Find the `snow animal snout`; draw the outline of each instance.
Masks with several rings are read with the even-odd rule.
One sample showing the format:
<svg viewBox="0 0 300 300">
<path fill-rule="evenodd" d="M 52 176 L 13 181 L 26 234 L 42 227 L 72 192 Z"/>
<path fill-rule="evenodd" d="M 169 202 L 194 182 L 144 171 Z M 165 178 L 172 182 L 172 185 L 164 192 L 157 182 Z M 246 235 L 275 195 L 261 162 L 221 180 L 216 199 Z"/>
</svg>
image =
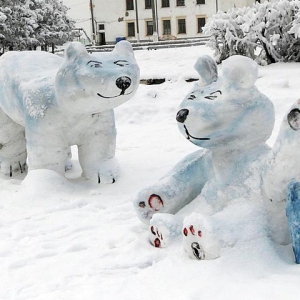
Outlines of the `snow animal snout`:
<svg viewBox="0 0 300 300">
<path fill-rule="evenodd" d="M 120 89 L 121 89 L 121 94 L 122 96 L 125 92 L 127 88 L 128 89 L 130 87 L 131 83 L 131 79 L 127 76 L 123 76 L 118 78 L 117 78 L 116 82 L 116 86 Z"/>
<path fill-rule="evenodd" d="M 180 110 L 179 110 L 176 116 L 176 120 L 181 123 L 184 123 L 189 113 L 189 110 L 187 109 L 182 109 Z"/>
</svg>

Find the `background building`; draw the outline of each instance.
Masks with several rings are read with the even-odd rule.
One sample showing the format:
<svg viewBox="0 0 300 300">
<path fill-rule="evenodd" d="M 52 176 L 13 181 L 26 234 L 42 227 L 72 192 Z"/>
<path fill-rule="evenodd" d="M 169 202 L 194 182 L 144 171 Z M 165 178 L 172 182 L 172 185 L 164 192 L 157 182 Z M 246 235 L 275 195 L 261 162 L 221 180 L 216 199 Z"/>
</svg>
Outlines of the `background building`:
<svg viewBox="0 0 300 300">
<path fill-rule="evenodd" d="M 85 44 L 89 44 L 93 41 L 91 40 L 92 36 L 91 19 L 90 6 L 90 0 L 63 0 L 63 3 L 69 8 L 68 15 L 70 17 L 76 21 L 76 28 L 81 31 L 82 34 L 80 40 Z M 97 1 L 101 2 L 101 0 Z"/>
<path fill-rule="evenodd" d="M 93 43 L 98 44 L 114 43 L 121 38 L 125 38 L 130 41 L 142 40 L 140 41 L 153 41 L 153 29 L 155 29 L 160 40 L 169 39 L 191 38 L 203 35 L 202 29 L 209 17 L 219 10 L 225 11 L 234 7 L 241 7 L 254 4 L 255 0 L 118 0 L 114 1 L 110 0 L 64 0 L 64 4 L 70 7 L 69 15 L 77 21 L 77 27 L 83 30 L 82 39 L 86 38 L 84 32 L 89 36 Z M 155 15 L 156 24 L 153 24 L 153 15 Z M 155 9 L 152 9 L 152 1 L 153 1 Z"/>
</svg>

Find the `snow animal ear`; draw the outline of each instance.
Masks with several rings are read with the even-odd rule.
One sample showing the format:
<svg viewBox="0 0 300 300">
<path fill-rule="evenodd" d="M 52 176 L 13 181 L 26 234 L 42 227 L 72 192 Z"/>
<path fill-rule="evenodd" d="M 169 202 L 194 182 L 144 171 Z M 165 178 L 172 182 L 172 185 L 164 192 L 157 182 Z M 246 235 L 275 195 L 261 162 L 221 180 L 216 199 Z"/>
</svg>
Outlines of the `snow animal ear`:
<svg viewBox="0 0 300 300">
<path fill-rule="evenodd" d="M 200 76 L 200 85 L 205 86 L 217 81 L 218 77 L 218 73 L 217 66 L 213 58 L 208 55 L 202 55 L 196 62 L 194 66 L 194 67 L 199 74 Z"/>
<path fill-rule="evenodd" d="M 130 42 L 126 41 L 121 41 L 116 44 L 114 50 L 112 51 L 122 56 L 134 55 L 133 54 L 133 49 Z"/>
<path fill-rule="evenodd" d="M 293 109 L 288 113 L 287 118 L 289 124 L 292 129 L 296 131 L 299 130 L 300 130 L 300 110 L 298 108 L 294 108 L 296 109 Z"/>
<path fill-rule="evenodd" d="M 234 55 L 223 61 L 223 77 L 225 82 L 226 82 L 234 88 L 239 89 L 247 89 L 253 87 L 258 76 L 258 67 L 256 62 L 249 58 L 238 55 Z"/>
<path fill-rule="evenodd" d="M 88 55 L 87 51 L 85 47 L 82 43 L 78 42 L 73 42 L 69 43 L 65 50 L 65 55 L 66 59 L 70 61 L 74 61 L 76 58 L 81 56 Z"/>
</svg>

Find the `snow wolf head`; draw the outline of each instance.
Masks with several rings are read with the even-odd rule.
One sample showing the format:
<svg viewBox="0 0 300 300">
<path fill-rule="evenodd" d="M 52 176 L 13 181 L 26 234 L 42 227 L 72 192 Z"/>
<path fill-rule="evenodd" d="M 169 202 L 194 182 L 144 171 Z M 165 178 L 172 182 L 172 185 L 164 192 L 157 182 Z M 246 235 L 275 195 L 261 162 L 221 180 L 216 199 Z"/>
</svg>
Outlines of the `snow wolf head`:
<svg viewBox="0 0 300 300">
<path fill-rule="evenodd" d="M 216 64 L 212 58 L 207 55 L 202 55 L 196 63 L 195 68 L 200 76 L 200 80 L 195 84 L 193 88 L 184 99 L 180 106 L 176 117 L 180 131 L 187 139 L 196 145 L 201 147 L 213 149 L 220 147 L 235 148 L 248 148 L 258 143 L 267 141 L 272 132 L 274 121 L 274 108 L 272 102 L 254 86 L 258 73 L 257 63 L 246 57 L 236 55 L 229 58 L 223 62 L 223 76 L 219 78 Z"/>
<path fill-rule="evenodd" d="M 130 43 L 126 41 L 122 41 L 117 44 L 112 52 L 108 53 L 97 53 L 89 54 L 84 46 L 78 42 L 73 42 L 69 44 L 65 51 L 65 61 L 61 66 L 56 76 L 55 86 L 59 102 L 66 108 L 76 113 L 97 113 L 114 108 L 130 99 L 134 95 L 139 83 L 139 68 L 135 60 L 132 48 Z"/>
</svg>

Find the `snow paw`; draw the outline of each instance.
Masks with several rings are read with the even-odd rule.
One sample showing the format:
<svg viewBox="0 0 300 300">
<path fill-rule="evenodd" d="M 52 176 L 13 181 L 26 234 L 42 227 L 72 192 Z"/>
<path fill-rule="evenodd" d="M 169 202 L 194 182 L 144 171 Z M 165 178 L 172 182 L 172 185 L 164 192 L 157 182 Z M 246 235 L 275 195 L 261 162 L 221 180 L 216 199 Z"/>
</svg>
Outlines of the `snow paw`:
<svg viewBox="0 0 300 300">
<path fill-rule="evenodd" d="M 112 175 L 112 174 L 98 174 L 98 184 L 103 183 L 107 184 L 111 184 L 115 183 L 116 179 L 114 178 L 117 177 Z"/>
<path fill-rule="evenodd" d="M 179 217 L 171 214 L 162 213 L 154 215 L 150 222 L 150 230 L 149 235 L 150 243 L 154 246 L 159 248 L 163 248 L 168 246 L 177 238 L 181 236 L 182 220 L 183 219 Z"/>
<path fill-rule="evenodd" d="M 220 256 L 220 246 L 218 241 L 213 231 L 213 228 L 211 222 L 208 217 L 205 217 L 201 215 L 193 213 L 184 220 L 183 231 L 183 246 L 186 253 L 192 258 L 199 260 L 210 259 L 214 259 Z"/>
<path fill-rule="evenodd" d="M 159 228 L 154 226 L 151 226 L 150 229 L 150 242 L 153 246 L 159 248 L 164 247 L 166 246 L 166 242 L 165 244 L 162 232 L 160 232 Z"/>
<path fill-rule="evenodd" d="M 26 157 L 21 157 L 20 160 L 13 161 L 11 160 L 2 160 L 0 163 L 0 170 L 2 174 L 12 177 L 16 173 L 25 173 L 26 171 Z"/>
<path fill-rule="evenodd" d="M 159 212 L 162 212 L 164 208 L 164 203 L 163 198 L 158 194 L 160 193 L 151 193 L 151 189 L 147 188 L 138 194 L 136 199 L 134 201 L 134 205 L 139 217 L 141 221 L 147 224 L 149 224 L 149 222 L 154 215 Z"/>
<path fill-rule="evenodd" d="M 113 159 L 109 159 L 105 161 L 103 161 L 98 169 L 98 183 L 112 184 L 115 183 L 118 174 L 119 168 L 119 166 L 117 161 L 114 157 Z"/>
<path fill-rule="evenodd" d="M 98 184 L 102 183 L 106 184 L 110 184 L 115 183 L 118 173 L 118 168 L 119 170 L 118 164 L 116 159 L 108 159 L 98 164 L 98 166 L 91 168 L 87 170 L 87 169 L 84 170 L 82 175 L 86 178 L 90 180 L 94 180 L 95 182 L 95 178 Z"/>
</svg>

